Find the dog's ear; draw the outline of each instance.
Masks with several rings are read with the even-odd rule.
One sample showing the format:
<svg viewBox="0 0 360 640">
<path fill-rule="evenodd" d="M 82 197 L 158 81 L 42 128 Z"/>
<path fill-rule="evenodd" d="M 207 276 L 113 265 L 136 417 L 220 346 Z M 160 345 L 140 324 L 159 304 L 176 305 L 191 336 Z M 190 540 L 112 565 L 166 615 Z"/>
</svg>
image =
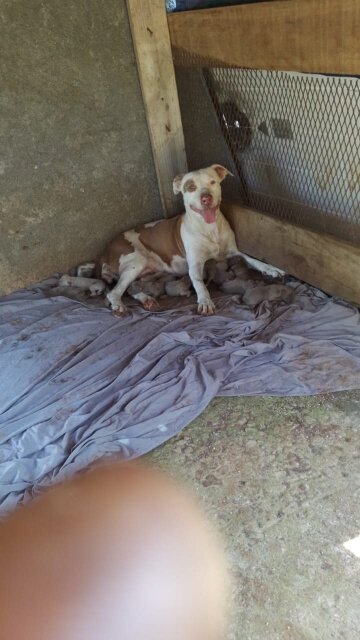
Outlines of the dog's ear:
<svg viewBox="0 0 360 640">
<path fill-rule="evenodd" d="M 234 176 L 233 175 L 228 169 L 227 169 L 223 166 L 218 164 L 214 164 L 210 166 L 218 175 L 220 179 L 220 181 L 224 180 L 224 178 L 228 175 Z"/>
<path fill-rule="evenodd" d="M 184 175 L 185 174 L 183 174 L 175 177 L 173 181 L 173 191 L 175 195 L 176 195 L 181 192 L 181 185 Z"/>
</svg>

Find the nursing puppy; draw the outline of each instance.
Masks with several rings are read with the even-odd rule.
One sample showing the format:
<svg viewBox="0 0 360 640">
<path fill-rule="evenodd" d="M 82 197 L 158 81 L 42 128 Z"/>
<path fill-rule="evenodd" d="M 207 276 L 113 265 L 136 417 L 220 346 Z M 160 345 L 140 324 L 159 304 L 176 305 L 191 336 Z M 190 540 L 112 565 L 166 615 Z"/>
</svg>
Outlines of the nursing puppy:
<svg viewBox="0 0 360 640">
<path fill-rule="evenodd" d="M 178 176 L 173 181 L 174 194 L 182 193 L 186 212 L 178 216 L 150 223 L 122 233 L 111 242 L 98 262 L 98 273 L 107 283 L 118 282 L 106 296 L 115 315 L 122 316 L 127 313 L 123 300 L 123 296 L 130 284 L 138 278 L 150 273 L 169 273 L 181 276 L 188 273 L 197 296 L 198 314 L 209 315 L 215 313 L 215 307 L 204 281 L 204 265 L 209 259 L 222 260 L 232 256 L 242 256 L 237 248 L 233 231 L 220 210 L 221 194 L 221 183 L 230 172 L 222 165 L 214 164 L 209 167 Z M 132 296 L 141 302 L 146 309 L 152 310 L 157 307 L 156 299 L 142 292 Z M 279 275 L 279 271 L 255 260 L 243 256 L 250 265 L 274 276 Z"/>
</svg>

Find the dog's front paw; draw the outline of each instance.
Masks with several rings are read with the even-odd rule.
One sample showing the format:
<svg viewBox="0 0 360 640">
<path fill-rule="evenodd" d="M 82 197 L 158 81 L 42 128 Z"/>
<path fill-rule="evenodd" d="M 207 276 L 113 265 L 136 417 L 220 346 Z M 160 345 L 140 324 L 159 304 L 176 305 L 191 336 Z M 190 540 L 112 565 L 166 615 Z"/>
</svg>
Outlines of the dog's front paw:
<svg viewBox="0 0 360 640">
<path fill-rule="evenodd" d="M 275 278 L 277 279 L 284 278 L 286 274 L 286 272 L 278 268 L 274 267 L 271 265 L 266 265 L 266 266 L 263 272 L 264 274 L 265 275 L 271 278 Z"/>
<path fill-rule="evenodd" d="M 123 304 L 120 305 L 116 307 L 112 307 L 112 315 L 119 318 L 124 317 L 128 315 L 128 311 L 125 305 Z"/>
<path fill-rule="evenodd" d="M 215 305 L 211 299 L 209 298 L 208 298 L 203 300 L 199 300 L 197 310 L 198 314 L 203 315 L 213 315 L 215 312 Z"/>
<path fill-rule="evenodd" d="M 244 259 L 248 267 L 249 267 L 258 271 L 264 275 L 270 278 L 283 278 L 286 276 L 286 272 L 272 265 L 268 264 L 246 255 L 247 254 L 240 254 Z M 241 276 L 240 272 L 235 275 Z M 235 269 L 237 272 L 237 268 L 235 264 Z"/>
<path fill-rule="evenodd" d="M 127 315 L 128 313 L 126 306 L 123 303 L 121 299 L 112 292 L 109 292 L 106 297 L 107 301 L 109 304 L 111 308 L 112 312 L 113 315 L 117 317 L 123 317 Z"/>
</svg>

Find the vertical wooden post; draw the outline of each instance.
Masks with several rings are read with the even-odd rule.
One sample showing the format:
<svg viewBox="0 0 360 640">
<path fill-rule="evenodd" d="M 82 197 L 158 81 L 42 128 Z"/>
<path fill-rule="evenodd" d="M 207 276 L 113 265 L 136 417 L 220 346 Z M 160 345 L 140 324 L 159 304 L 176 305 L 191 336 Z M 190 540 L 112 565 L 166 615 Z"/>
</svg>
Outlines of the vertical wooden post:
<svg viewBox="0 0 360 640">
<path fill-rule="evenodd" d="M 164 0 L 127 0 L 129 18 L 148 126 L 157 176 L 159 189 L 165 216 L 171 216 L 180 211 L 181 203 L 173 196 L 172 183 L 174 176 L 187 172 L 187 164 L 183 131 L 175 77 L 167 19 Z"/>
</svg>

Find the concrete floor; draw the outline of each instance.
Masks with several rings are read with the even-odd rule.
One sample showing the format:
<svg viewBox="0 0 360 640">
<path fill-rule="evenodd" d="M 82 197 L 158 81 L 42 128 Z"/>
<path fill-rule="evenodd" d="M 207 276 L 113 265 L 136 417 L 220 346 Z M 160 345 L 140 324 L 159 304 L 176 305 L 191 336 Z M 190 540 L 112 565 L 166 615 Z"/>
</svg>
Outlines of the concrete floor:
<svg viewBox="0 0 360 640">
<path fill-rule="evenodd" d="M 214 400 L 202 415 L 178 436 L 148 456 L 148 460 L 186 482 L 199 497 L 211 519 L 216 523 L 225 541 L 233 584 L 228 640 L 325 640 L 336 639 L 357 640 L 360 636 L 360 559 L 344 549 L 343 543 L 360 534 L 360 490 L 359 473 L 360 391 L 307 398 L 226 398 Z"/>
</svg>

